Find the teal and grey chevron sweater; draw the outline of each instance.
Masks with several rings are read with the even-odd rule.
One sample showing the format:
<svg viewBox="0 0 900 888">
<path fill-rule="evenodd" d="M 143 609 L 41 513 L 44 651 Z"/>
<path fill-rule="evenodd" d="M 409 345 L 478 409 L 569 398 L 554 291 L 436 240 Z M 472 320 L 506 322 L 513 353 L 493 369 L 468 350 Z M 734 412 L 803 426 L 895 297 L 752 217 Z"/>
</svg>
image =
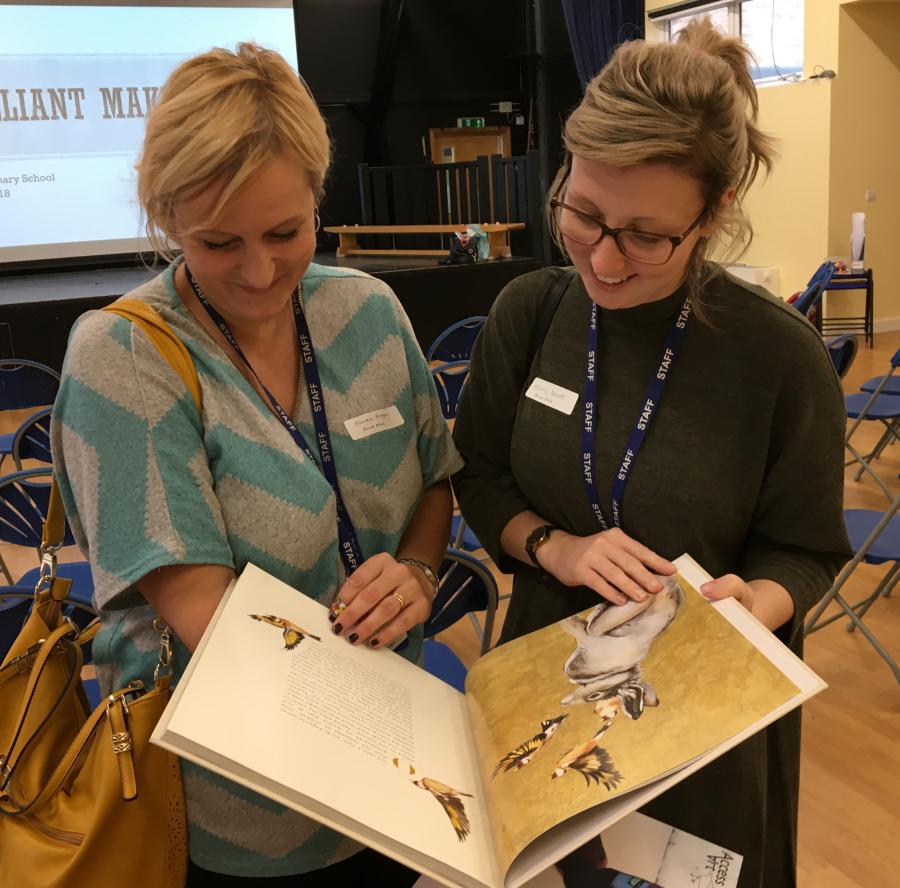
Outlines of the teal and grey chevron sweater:
<svg viewBox="0 0 900 888">
<path fill-rule="evenodd" d="M 345 578 L 336 539 L 335 497 L 329 485 L 221 349 L 180 302 L 173 283 L 174 266 L 128 295 L 155 307 L 185 343 L 196 365 L 203 395 L 202 419 L 182 382 L 139 329 L 107 312 L 90 312 L 80 319 L 70 339 L 52 430 L 54 461 L 68 516 L 80 548 L 90 562 L 104 625 L 92 646 L 101 690 L 112 689 L 138 677 L 150 686 L 158 647 L 152 612 L 131 586 L 152 569 L 175 564 L 218 564 L 241 569 L 250 561 L 320 602 L 329 603 Z M 394 552 L 424 488 L 462 467 L 441 413 L 431 376 L 402 308 L 386 284 L 363 273 L 311 265 L 302 280 L 305 307 L 317 356 L 341 488 L 366 557 L 382 551 Z M 183 765 L 192 859 L 203 868 L 236 875 L 278 876 L 319 868 L 354 853 L 360 846 L 325 827 L 200 768 Z M 404 424 L 355 441 L 346 432 L 345 421 L 391 405 L 398 407 Z M 308 398 L 300 397 L 294 419 L 307 441 L 315 441 Z M 413 634 L 403 656 L 415 661 L 421 653 L 421 632 Z M 188 652 L 180 645 L 176 653 L 176 676 L 183 670 Z"/>
</svg>

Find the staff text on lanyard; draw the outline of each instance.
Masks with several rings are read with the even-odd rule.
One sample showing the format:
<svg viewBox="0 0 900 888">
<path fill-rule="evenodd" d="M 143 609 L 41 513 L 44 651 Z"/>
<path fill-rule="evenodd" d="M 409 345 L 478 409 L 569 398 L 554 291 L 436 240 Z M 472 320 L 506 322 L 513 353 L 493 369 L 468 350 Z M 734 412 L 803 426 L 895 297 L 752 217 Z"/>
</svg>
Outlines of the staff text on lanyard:
<svg viewBox="0 0 900 888">
<path fill-rule="evenodd" d="M 612 510 L 612 525 L 621 527 L 622 498 L 627 481 L 650 424 L 660 404 L 673 362 L 682 344 L 691 314 L 691 299 L 687 296 L 667 335 L 661 360 L 651 380 L 613 481 L 611 500 Z M 586 362 L 586 378 L 583 401 L 582 459 L 584 484 L 589 503 L 602 529 L 607 531 L 610 526 L 602 510 L 596 486 L 595 469 L 595 448 L 598 388 L 596 369 L 599 347 L 598 323 L 599 319 L 598 306 L 593 304 L 591 311 Z"/>
</svg>

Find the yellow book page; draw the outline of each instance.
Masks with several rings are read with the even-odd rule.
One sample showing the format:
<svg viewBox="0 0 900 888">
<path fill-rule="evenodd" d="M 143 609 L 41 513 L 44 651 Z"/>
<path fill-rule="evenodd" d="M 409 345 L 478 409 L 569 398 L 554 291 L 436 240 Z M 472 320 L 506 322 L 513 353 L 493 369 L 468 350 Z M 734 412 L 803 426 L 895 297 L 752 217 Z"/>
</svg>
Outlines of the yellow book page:
<svg viewBox="0 0 900 888">
<path fill-rule="evenodd" d="M 503 872 L 536 837 L 568 818 L 675 770 L 749 727 L 798 694 L 798 688 L 679 574 L 677 584 L 666 590 L 673 613 L 658 604 L 656 612 L 631 617 L 620 626 L 616 608 L 601 606 L 578 615 L 578 622 L 563 621 L 499 647 L 477 662 L 467 679 L 467 701 L 486 794 L 494 847 Z"/>
</svg>

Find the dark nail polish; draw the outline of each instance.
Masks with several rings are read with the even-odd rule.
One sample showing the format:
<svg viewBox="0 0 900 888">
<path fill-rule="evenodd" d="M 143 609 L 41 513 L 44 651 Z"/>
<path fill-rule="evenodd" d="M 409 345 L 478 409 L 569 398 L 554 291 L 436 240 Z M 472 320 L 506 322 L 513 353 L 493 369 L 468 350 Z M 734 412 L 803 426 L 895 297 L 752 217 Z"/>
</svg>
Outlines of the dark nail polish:
<svg viewBox="0 0 900 888">
<path fill-rule="evenodd" d="M 341 634 L 342 629 L 342 625 L 339 623 L 334 623 L 332 627 L 332 632 L 337 635 Z"/>
<path fill-rule="evenodd" d="M 378 639 L 371 639 L 369 643 L 372 648 L 377 647 L 380 643 Z"/>
<path fill-rule="evenodd" d="M 332 613 L 330 613 L 328 617 L 329 621 L 333 623 L 336 619 L 336 614 Z"/>
<path fill-rule="evenodd" d="M 350 643 L 354 643 L 358 640 L 358 636 L 359 637 L 357 633 L 351 633 L 348 638 L 350 642 Z"/>
</svg>

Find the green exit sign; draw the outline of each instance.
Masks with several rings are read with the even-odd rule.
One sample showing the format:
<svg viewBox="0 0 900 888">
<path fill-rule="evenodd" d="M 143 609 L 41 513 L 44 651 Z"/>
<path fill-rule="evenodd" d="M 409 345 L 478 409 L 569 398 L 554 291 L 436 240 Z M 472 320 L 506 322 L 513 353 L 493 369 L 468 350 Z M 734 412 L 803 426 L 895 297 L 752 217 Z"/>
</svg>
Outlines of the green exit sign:
<svg viewBox="0 0 900 888">
<path fill-rule="evenodd" d="M 457 128 L 485 128 L 485 119 L 482 117 L 463 117 L 461 118 L 457 118 Z"/>
</svg>

